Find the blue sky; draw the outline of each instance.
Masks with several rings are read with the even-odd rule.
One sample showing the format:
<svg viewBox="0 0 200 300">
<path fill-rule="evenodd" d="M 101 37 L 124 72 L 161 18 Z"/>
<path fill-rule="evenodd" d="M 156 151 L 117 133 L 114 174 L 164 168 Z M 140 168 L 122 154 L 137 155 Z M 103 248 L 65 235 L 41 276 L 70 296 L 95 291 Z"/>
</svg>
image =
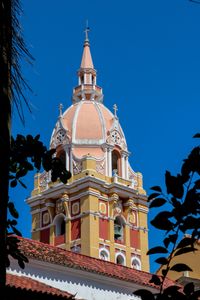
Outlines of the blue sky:
<svg viewBox="0 0 200 300">
<path fill-rule="evenodd" d="M 145 0 L 141 1 L 131 0 L 120 1 L 116 0 L 102 1 L 93 0 L 77 1 L 61 0 L 56 1 L 50 0 L 31 0 L 22 2 L 24 13 L 22 21 L 26 43 L 35 60 L 33 67 L 23 63 L 22 67 L 24 75 L 34 92 L 26 94 L 32 108 L 32 114 L 24 107 L 26 121 L 25 128 L 21 124 L 16 112 L 13 113 L 13 134 L 19 133 L 36 135 L 40 133 L 42 141 L 48 146 L 51 134 L 58 116 L 58 103 L 63 103 L 65 110 L 71 103 L 72 88 L 77 85 L 76 73 L 80 65 L 83 46 L 85 25 L 87 18 L 91 29 L 89 36 L 93 61 L 98 73 L 97 84 L 103 87 L 104 97 L 104 103 L 111 111 L 114 103 L 118 105 L 118 115 L 127 140 L 129 150 L 131 154 L 130 161 L 134 170 L 143 172 L 144 179 L 144 186 L 149 194 L 151 185 L 164 185 L 164 175 L 166 168 L 173 173 L 178 172 L 183 159 L 194 144 L 192 137 L 195 133 L 200 131 L 199 126 L 200 98 L 200 40 L 199 36 L 200 24 L 200 5 L 192 3 L 187 0 Z M 31 219 L 28 206 L 24 203 L 24 199 L 29 196 L 33 186 L 33 173 L 26 178 L 27 189 L 18 188 L 11 192 L 11 198 L 15 200 L 16 205 L 20 213 L 19 228 L 25 237 L 30 237 Z M 160 242 L 161 235 L 150 226 L 149 237 L 150 247 Z M 154 211 L 149 212 L 149 220 L 153 219 Z M 152 264 L 151 271 L 154 272 L 158 265 Z"/>
</svg>

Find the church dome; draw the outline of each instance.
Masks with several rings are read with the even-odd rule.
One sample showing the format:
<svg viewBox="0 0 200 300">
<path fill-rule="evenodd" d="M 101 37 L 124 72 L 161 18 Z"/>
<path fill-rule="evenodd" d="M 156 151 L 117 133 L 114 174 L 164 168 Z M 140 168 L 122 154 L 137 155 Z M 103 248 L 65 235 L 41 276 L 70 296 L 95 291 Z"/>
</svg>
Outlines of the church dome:
<svg viewBox="0 0 200 300">
<path fill-rule="evenodd" d="M 115 171 L 120 176 L 126 179 L 130 179 L 136 176 L 129 164 L 128 159 L 129 153 L 127 147 L 125 136 L 119 122 L 117 114 L 117 107 L 115 103 L 113 107 L 114 113 L 104 106 L 102 88 L 97 85 L 96 78 L 97 73 L 94 67 L 90 50 L 90 46 L 87 34 L 86 36 L 81 63 L 78 73 L 78 85 L 73 89 L 72 100 L 72 105 L 64 112 L 62 112 L 62 104 L 60 107 L 60 114 L 57 122 L 52 134 L 50 146 L 57 149 L 57 155 L 65 160 L 67 169 L 73 174 L 79 174 L 81 169 L 83 161 L 86 156 L 91 156 L 96 162 L 96 171 L 108 176 L 112 177 Z"/>
<path fill-rule="evenodd" d="M 122 149 L 126 150 L 126 145 L 125 138 L 117 117 L 112 114 L 103 104 L 95 101 L 85 100 L 74 104 L 66 110 L 63 114 L 62 119 L 62 123 L 63 127 L 67 132 L 68 138 L 73 144 L 82 146 L 84 145 L 93 146 L 101 146 L 102 144 L 109 143 L 117 146 Z M 87 154 L 87 150 L 82 154 Z"/>
</svg>

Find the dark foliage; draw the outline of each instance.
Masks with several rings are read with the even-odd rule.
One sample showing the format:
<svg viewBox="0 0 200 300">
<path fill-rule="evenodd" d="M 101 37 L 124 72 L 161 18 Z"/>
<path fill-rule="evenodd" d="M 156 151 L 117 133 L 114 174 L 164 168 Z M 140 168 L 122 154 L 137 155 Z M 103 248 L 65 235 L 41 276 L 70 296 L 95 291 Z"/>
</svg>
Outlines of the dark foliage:
<svg viewBox="0 0 200 300">
<path fill-rule="evenodd" d="M 41 137 L 38 135 L 35 137 L 28 135 L 26 137 L 21 135 L 17 135 L 17 137 L 11 139 L 11 150 L 9 171 L 10 187 L 15 188 L 19 183 L 22 187 L 26 188 L 25 184 L 23 183 L 22 178 L 26 176 L 28 172 L 34 170 L 39 171 L 42 167 L 46 172 L 51 171 L 51 177 L 52 183 L 60 179 L 63 183 L 67 183 L 67 181 L 71 176 L 70 172 L 68 172 L 60 159 L 54 156 L 55 152 L 55 149 L 48 150 L 39 139 Z M 12 236 L 14 235 L 21 236 L 21 233 L 16 229 L 17 221 L 19 215 L 16 210 L 13 202 L 9 201 L 8 204 L 9 215 L 15 219 L 7 219 L 7 260 L 6 265 L 9 266 L 9 255 L 18 260 L 18 263 L 21 268 L 25 268 L 25 263 L 28 262 L 27 258 L 22 254 L 18 248 L 19 241 L 16 236 Z"/>
<path fill-rule="evenodd" d="M 163 245 L 159 245 L 152 248 L 147 252 L 148 255 L 159 254 L 163 254 L 154 261 L 162 267 L 162 276 L 153 275 L 150 282 L 159 287 L 159 293 L 155 294 L 145 290 L 139 290 L 135 292 L 136 295 L 140 295 L 142 299 L 159 299 L 163 300 L 168 299 L 188 299 L 192 300 L 199 299 L 200 291 L 195 291 L 193 282 L 189 283 L 182 289 L 178 286 L 171 286 L 167 288 L 164 288 L 164 283 L 169 271 L 181 272 L 188 271 L 193 271 L 190 267 L 184 263 L 179 263 L 173 264 L 174 257 L 191 252 L 196 252 L 195 243 L 200 237 L 200 151 L 200 146 L 198 146 L 193 148 L 191 152 L 183 162 L 180 173 L 175 176 L 168 171 L 165 174 L 165 181 L 167 194 L 166 195 L 158 185 L 151 188 L 153 192 L 148 198 L 150 208 L 161 207 L 165 205 L 165 209 L 159 212 L 151 222 L 154 227 L 165 232 L 165 237 L 163 241 Z M 200 134 L 196 134 L 193 138 L 200 138 Z"/>
</svg>

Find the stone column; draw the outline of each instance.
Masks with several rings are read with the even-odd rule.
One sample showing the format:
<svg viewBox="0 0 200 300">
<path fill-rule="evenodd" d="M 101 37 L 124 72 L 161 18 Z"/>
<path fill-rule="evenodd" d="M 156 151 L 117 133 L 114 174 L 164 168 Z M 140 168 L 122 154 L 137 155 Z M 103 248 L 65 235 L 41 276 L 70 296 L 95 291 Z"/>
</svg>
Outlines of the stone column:
<svg viewBox="0 0 200 300">
<path fill-rule="evenodd" d="M 112 153 L 111 148 L 108 148 L 107 152 L 108 150 L 108 176 L 111 177 L 112 177 Z"/>
<path fill-rule="evenodd" d="M 121 172 L 122 172 L 121 176 L 122 178 L 126 178 L 125 173 L 125 157 L 124 153 L 121 153 Z"/>
<path fill-rule="evenodd" d="M 108 157 L 107 148 L 104 148 L 105 154 L 105 175 L 108 176 Z"/>
<path fill-rule="evenodd" d="M 66 218 L 65 216 L 65 241 L 66 249 L 69 250 L 70 250 L 71 242 L 71 218 L 69 206 L 69 198 L 67 194 L 64 194 L 62 197 L 63 208 L 64 208 Z"/>
</svg>

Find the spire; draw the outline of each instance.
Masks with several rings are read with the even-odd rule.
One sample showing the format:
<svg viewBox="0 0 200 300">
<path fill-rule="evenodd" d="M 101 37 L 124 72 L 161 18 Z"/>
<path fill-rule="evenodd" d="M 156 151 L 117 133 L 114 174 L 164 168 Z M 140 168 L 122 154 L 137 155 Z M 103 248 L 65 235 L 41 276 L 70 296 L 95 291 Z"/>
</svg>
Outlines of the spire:
<svg viewBox="0 0 200 300">
<path fill-rule="evenodd" d="M 97 101 L 102 102 L 103 100 L 102 87 L 98 86 L 96 81 L 97 73 L 94 67 L 90 51 L 90 46 L 88 34 L 90 29 L 89 28 L 87 23 L 86 22 L 85 37 L 84 45 L 81 63 L 81 65 L 77 73 L 78 77 L 78 86 L 74 88 L 72 100 L 73 100 L 73 103 L 85 100 Z"/>
<path fill-rule="evenodd" d="M 90 46 L 89 42 L 88 33 L 90 30 L 88 26 L 86 26 L 85 33 L 85 37 L 83 53 L 82 58 L 81 64 L 80 68 L 83 69 L 94 69 L 94 67 L 90 51 Z"/>
</svg>

